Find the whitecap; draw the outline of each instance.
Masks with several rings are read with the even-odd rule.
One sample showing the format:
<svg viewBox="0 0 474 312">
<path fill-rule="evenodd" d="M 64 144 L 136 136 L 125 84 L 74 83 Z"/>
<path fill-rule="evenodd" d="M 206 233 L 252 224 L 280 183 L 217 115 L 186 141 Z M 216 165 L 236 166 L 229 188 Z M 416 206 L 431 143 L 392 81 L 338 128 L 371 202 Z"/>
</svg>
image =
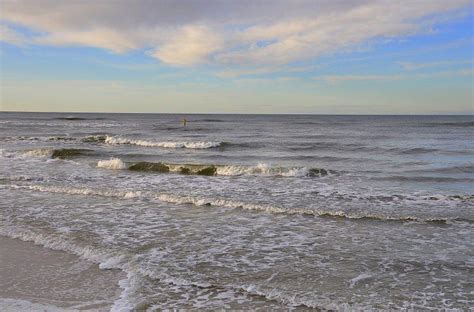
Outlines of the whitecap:
<svg viewBox="0 0 474 312">
<path fill-rule="evenodd" d="M 125 138 L 118 137 L 106 136 L 104 143 L 108 144 L 124 144 L 140 146 L 147 147 L 175 148 L 203 149 L 218 147 L 221 145 L 221 142 L 205 141 L 200 142 L 172 141 L 158 141 L 137 140 Z"/>
<path fill-rule="evenodd" d="M 109 160 L 102 160 L 98 161 L 97 166 L 99 168 L 109 169 L 114 170 L 122 170 L 127 168 L 126 164 L 119 158 L 112 158 Z"/>
</svg>

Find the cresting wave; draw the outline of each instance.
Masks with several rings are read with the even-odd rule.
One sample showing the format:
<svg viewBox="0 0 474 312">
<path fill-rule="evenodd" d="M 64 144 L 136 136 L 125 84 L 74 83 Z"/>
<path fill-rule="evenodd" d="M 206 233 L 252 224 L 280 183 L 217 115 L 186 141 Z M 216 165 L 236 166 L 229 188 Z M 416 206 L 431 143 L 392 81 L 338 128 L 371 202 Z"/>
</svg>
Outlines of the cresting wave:
<svg viewBox="0 0 474 312">
<path fill-rule="evenodd" d="M 14 136 L 12 137 L 6 137 L 2 138 L 2 140 L 9 141 L 22 141 L 43 142 L 61 141 L 65 142 L 70 141 L 74 141 L 77 139 L 76 138 L 68 136 L 56 136 L 40 137 L 20 136 Z"/>
<path fill-rule="evenodd" d="M 120 144 L 133 145 L 145 147 L 177 148 L 200 149 L 205 149 L 219 147 L 221 146 L 222 142 L 202 141 L 198 142 L 172 141 L 164 141 L 158 142 L 156 141 L 138 140 L 120 137 L 106 135 L 104 136 L 99 136 L 87 137 L 82 140 L 85 142 L 99 142 L 107 144 Z"/>
<path fill-rule="evenodd" d="M 88 149 L 66 148 L 59 149 L 47 148 L 38 148 L 40 149 L 25 150 L 21 151 L 9 152 L 1 149 L 1 154 L 3 157 L 14 158 L 18 157 L 21 158 L 44 158 L 63 159 L 76 157 L 80 156 L 84 156 L 92 153 L 93 151 Z"/>
<path fill-rule="evenodd" d="M 237 201 L 219 198 L 209 198 L 194 196 L 184 196 L 161 193 L 138 191 L 116 191 L 112 190 L 106 191 L 96 189 L 33 185 L 17 185 L 13 184 L 8 186 L 14 189 L 22 189 L 50 193 L 55 193 L 75 195 L 97 196 L 128 199 L 147 199 L 158 200 L 162 202 L 185 205 L 188 204 L 199 207 L 205 206 L 214 207 L 219 207 L 252 211 L 257 211 L 276 214 L 297 215 L 317 217 L 340 218 L 355 220 L 394 221 L 403 222 L 407 222 L 411 221 L 416 222 L 439 223 L 456 222 L 464 222 L 473 223 L 474 220 L 459 218 L 421 218 L 414 216 L 399 216 L 368 214 L 363 215 L 359 214 L 341 211 L 300 208 L 288 208 Z"/>
<path fill-rule="evenodd" d="M 211 165 L 189 164 L 176 164 L 144 162 L 133 163 L 128 167 L 120 158 L 113 158 L 109 160 L 100 160 L 96 167 L 107 169 L 128 169 L 134 171 L 167 173 L 171 172 L 175 173 L 214 176 L 212 175 L 224 176 L 259 175 L 289 177 L 319 177 L 328 175 L 334 173 L 333 171 L 321 168 L 293 167 L 288 167 L 270 166 L 266 164 L 259 164 L 255 166 L 231 165 Z"/>
<path fill-rule="evenodd" d="M 127 167 L 126 165 L 121 159 L 117 158 L 112 158 L 109 160 L 102 160 L 98 161 L 97 166 L 99 168 L 109 169 L 114 170 L 118 170 L 127 169 Z"/>
</svg>

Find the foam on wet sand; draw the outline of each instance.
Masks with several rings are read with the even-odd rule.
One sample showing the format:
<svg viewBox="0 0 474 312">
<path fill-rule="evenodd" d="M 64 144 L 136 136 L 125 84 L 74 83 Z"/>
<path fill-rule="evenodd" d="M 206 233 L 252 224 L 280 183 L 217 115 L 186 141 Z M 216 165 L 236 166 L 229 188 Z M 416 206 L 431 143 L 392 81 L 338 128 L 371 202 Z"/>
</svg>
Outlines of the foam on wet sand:
<svg viewBox="0 0 474 312">
<path fill-rule="evenodd" d="M 125 277 L 124 273 L 119 270 L 101 270 L 98 265 L 62 251 L 51 250 L 31 243 L 0 236 L 0 311 L 7 311 L 33 310 L 46 311 L 82 310 L 109 311 L 113 303 L 120 295 L 119 281 Z"/>
</svg>

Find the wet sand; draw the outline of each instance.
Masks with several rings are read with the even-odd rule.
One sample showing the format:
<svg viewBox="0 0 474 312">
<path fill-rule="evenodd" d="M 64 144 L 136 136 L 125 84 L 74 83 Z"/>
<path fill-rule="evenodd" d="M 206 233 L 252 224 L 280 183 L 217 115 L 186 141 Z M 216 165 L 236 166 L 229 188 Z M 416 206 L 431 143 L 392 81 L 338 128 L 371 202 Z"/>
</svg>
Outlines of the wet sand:
<svg viewBox="0 0 474 312">
<path fill-rule="evenodd" d="M 15 239 L 0 237 L 0 311 L 55 311 L 72 310 L 109 311 L 114 301 L 119 297 L 121 290 L 118 285 L 119 280 L 125 278 L 125 274 L 119 270 L 101 270 L 98 265 L 81 259 L 77 256 L 64 252 L 47 249 L 29 242 L 25 242 Z"/>
</svg>

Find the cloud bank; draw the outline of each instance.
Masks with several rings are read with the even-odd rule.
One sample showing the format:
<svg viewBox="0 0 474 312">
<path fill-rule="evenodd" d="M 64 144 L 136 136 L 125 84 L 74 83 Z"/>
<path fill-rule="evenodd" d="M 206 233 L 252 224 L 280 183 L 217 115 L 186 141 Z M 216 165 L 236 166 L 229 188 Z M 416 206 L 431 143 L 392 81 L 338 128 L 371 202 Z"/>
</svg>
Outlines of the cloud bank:
<svg viewBox="0 0 474 312">
<path fill-rule="evenodd" d="M 471 0 L 422 0 L 400 1 L 376 0 L 337 0 L 253 1 L 245 0 L 235 1 L 201 0 L 192 1 L 152 0 L 81 1 L 27 0 L 20 1 L 4 0 L 0 4 L 0 39 L 11 44 L 24 45 L 81 46 L 100 48 L 119 54 L 139 50 L 164 63 L 176 66 L 188 66 L 207 64 L 229 67 L 244 66 L 281 66 L 291 63 L 311 59 L 323 55 L 353 49 L 367 41 L 386 38 L 397 38 L 429 31 L 435 23 L 471 6 Z"/>
</svg>

